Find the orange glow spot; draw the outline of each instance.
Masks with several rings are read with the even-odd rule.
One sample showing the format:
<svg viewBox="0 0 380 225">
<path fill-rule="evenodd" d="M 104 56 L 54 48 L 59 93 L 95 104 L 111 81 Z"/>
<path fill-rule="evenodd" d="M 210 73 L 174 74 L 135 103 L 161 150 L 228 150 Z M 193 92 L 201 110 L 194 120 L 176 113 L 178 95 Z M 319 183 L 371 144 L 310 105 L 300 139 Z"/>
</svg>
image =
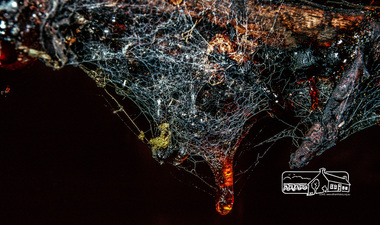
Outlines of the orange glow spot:
<svg viewBox="0 0 380 225">
<path fill-rule="evenodd" d="M 223 186 L 232 186 L 233 184 L 233 177 L 232 166 L 230 167 L 226 167 L 228 168 L 223 169 L 223 174 L 225 182 L 224 182 Z"/>
<path fill-rule="evenodd" d="M 5 90 L 5 94 L 9 94 L 10 92 L 10 87 L 8 85 L 7 88 Z"/>
<path fill-rule="evenodd" d="M 231 204 L 226 204 L 220 203 L 218 202 L 216 206 L 216 209 L 219 214 L 223 215 L 227 215 L 232 209 L 233 205 Z"/>
<path fill-rule="evenodd" d="M 233 161 L 229 159 L 218 159 L 221 160 L 221 165 L 218 169 L 214 168 L 214 173 L 217 186 L 218 187 L 216 199 L 216 210 L 219 214 L 224 215 L 228 214 L 231 210 L 232 210 L 234 201 L 233 180 Z"/>
<path fill-rule="evenodd" d="M 322 42 L 318 43 L 318 46 L 323 47 L 331 47 L 332 43 L 332 41 L 328 41 L 326 42 Z"/>
<path fill-rule="evenodd" d="M 182 3 L 182 0 L 169 0 L 170 3 L 174 5 L 178 5 Z"/>
<path fill-rule="evenodd" d="M 69 46 L 70 46 L 75 43 L 76 39 L 75 37 L 67 37 L 65 41 L 65 43 L 69 44 Z"/>
</svg>

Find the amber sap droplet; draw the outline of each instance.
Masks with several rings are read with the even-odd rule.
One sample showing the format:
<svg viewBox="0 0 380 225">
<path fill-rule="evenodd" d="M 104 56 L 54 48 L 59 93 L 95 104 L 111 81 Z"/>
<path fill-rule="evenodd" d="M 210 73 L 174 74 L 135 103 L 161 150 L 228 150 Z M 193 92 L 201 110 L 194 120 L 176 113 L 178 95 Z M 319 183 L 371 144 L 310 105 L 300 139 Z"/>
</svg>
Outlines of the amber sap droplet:
<svg viewBox="0 0 380 225">
<path fill-rule="evenodd" d="M 169 0 L 170 3 L 174 5 L 178 5 L 182 3 L 182 0 Z"/>
<path fill-rule="evenodd" d="M 217 171 L 215 174 L 216 184 L 217 182 L 218 187 L 216 203 L 216 209 L 219 214 L 224 215 L 228 214 L 231 210 L 232 210 L 234 201 L 233 180 L 233 166 L 232 160 L 225 160 L 222 164 L 222 166 L 221 171 Z"/>
</svg>

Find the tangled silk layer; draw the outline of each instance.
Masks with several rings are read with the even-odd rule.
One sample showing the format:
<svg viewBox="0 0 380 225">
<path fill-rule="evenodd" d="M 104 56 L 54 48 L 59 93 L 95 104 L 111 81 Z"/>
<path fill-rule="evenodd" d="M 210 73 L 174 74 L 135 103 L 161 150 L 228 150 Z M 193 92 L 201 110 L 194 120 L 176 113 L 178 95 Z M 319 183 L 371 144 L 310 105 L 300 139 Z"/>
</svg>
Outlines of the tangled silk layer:
<svg viewBox="0 0 380 225">
<path fill-rule="evenodd" d="M 142 140 L 150 132 L 153 136 L 146 142 L 151 146 L 154 158 L 160 161 L 168 160 L 176 166 L 196 156 L 202 157 L 213 171 L 217 188 L 216 210 L 221 214 L 227 214 L 233 207 L 233 159 L 238 146 L 254 122 L 268 115 L 278 119 L 279 112 L 291 111 L 297 122 L 293 124 L 287 123 L 289 127 L 264 142 L 272 142 L 284 137 L 291 137 L 298 149 L 291 157 L 290 166 L 295 167 L 306 165 L 314 155 L 320 154 L 340 140 L 379 121 L 380 92 L 379 85 L 379 25 L 376 12 L 369 8 L 349 8 L 339 11 L 324 6 L 287 4 L 283 1 L 253 1 L 215 0 L 203 1 L 169 0 L 101 1 L 79 0 L 30 0 L 23 3 L 11 0 L 0 5 L 0 37 L 4 43 L 11 43 L 19 53 L 19 62 L 31 58 L 39 58 L 49 66 L 58 69 L 66 65 L 80 66 L 101 86 L 112 85 L 118 94 L 128 97 L 135 103 L 150 122 L 152 129 L 139 133 Z M 3 60 L 2 68 L 11 67 L 12 63 Z"/>
</svg>

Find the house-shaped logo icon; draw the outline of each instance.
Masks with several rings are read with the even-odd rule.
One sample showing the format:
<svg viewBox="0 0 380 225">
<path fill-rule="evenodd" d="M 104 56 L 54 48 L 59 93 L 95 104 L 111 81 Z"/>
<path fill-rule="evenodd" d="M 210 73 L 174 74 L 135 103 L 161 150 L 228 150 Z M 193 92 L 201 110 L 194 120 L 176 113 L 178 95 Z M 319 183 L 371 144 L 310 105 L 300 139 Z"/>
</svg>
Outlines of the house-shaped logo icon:
<svg viewBox="0 0 380 225">
<path fill-rule="evenodd" d="M 349 193 L 350 191 L 350 184 L 348 179 L 348 175 L 346 176 L 341 177 L 328 173 L 325 168 L 321 168 L 320 171 L 317 176 L 316 176 L 307 184 L 308 186 L 308 191 L 307 195 L 311 195 L 325 193 Z"/>
<path fill-rule="evenodd" d="M 349 173 L 342 171 L 328 171 L 324 168 L 320 168 L 319 171 L 285 171 L 282 175 L 282 192 L 285 194 L 306 194 L 307 196 L 320 195 L 348 195 L 350 191 Z"/>
</svg>

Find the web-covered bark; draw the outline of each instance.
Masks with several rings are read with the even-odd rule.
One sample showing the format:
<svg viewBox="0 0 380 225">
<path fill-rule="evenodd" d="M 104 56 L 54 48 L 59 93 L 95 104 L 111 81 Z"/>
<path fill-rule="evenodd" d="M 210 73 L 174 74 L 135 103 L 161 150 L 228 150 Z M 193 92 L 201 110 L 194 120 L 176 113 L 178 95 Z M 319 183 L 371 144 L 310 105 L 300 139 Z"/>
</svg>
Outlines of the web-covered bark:
<svg viewBox="0 0 380 225">
<path fill-rule="evenodd" d="M 167 1 L 161 0 L 111 1 L 31 0 L 15 7 L 14 0 L 0 6 L 2 41 L 13 43 L 21 58 L 35 57 L 45 61 L 47 65 L 58 69 L 66 65 L 80 66 L 102 87 L 113 86 L 118 94 L 130 98 L 150 122 L 150 129 L 142 130 L 135 124 L 142 140 L 151 146 L 154 158 L 161 162 L 167 161 L 179 166 L 184 160 L 196 162 L 200 156 L 210 167 L 215 177 L 217 192 L 217 211 L 225 215 L 233 208 L 233 159 L 241 141 L 248 132 L 254 122 L 268 116 L 279 119 L 289 126 L 283 131 L 261 143 L 273 142 L 284 137 L 291 137 L 298 149 L 291 157 L 290 167 L 300 167 L 305 165 L 316 155 L 331 147 L 338 141 L 379 121 L 380 100 L 379 77 L 379 58 L 380 54 L 378 8 L 347 4 L 343 10 L 317 4 L 311 1 L 231 1 L 227 0 L 193 1 Z M 290 112 L 297 119 L 288 121 L 280 114 Z"/>
</svg>

